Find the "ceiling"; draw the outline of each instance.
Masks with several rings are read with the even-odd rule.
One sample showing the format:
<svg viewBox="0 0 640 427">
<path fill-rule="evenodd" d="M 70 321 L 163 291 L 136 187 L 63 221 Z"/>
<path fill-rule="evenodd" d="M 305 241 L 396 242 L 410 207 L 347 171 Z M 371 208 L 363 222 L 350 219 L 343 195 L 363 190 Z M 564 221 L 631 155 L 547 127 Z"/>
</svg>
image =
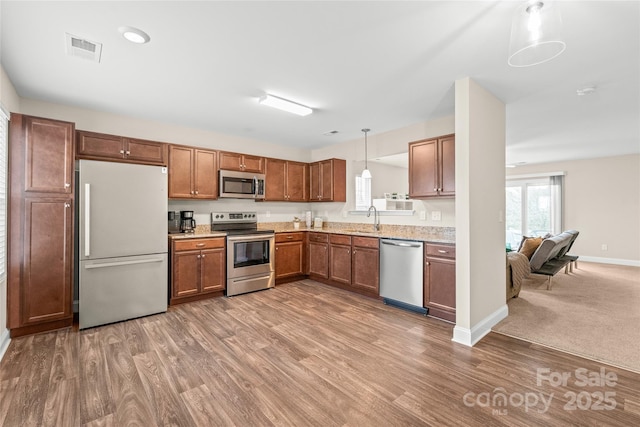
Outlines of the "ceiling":
<svg viewBox="0 0 640 427">
<path fill-rule="evenodd" d="M 221 2 L 207 1 L 47 2 L 0 1 L 1 34 L 0 61 L 21 97 L 81 107 L 310 149 L 361 138 L 361 128 L 371 128 L 370 136 L 419 122 L 454 114 L 454 80 L 470 76 L 507 104 L 507 163 L 534 163 L 581 158 L 601 157 L 640 152 L 640 1 L 559 1 L 567 50 L 547 63 L 525 68 L 511 68 L 507 63 L 511 18 L 518 3 L 510 1 L 411 1 Z M 103 45 L 99 64 L 65 54 L 65 32 Z M 314 108 L 312 116 L 300 117 L 259 105 L 256 100 L 267 91 Z M 117 29 L 122 26 L 134 26 L 150 34 L 151 42 L 137 46 L 125 40 Z M 577 88 L 596 86 L 595 94 L 577 97 Z"/>
</svg>

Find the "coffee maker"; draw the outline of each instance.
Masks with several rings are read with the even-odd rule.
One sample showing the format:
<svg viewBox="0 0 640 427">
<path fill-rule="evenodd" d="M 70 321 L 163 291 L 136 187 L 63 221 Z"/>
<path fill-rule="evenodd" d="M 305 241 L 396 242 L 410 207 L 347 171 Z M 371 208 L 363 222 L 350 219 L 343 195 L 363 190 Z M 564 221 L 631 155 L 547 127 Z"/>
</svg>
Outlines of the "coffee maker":
<svg viewBox="0 0 640 427">
<path fill-rule="evenodd" d="M 196 225 L 195 221 L 193 218 L 194 211 L 180 211 L 180 229 L 182 233 L 194 233 Z"/>
<path fill-rule="evenodd" d="M 180 213 L 177 211 L 169 211 L 168 214 L 168 231 L 170 234 L 179 233 L 181 232 L 181 228 Z"/>
</svg>

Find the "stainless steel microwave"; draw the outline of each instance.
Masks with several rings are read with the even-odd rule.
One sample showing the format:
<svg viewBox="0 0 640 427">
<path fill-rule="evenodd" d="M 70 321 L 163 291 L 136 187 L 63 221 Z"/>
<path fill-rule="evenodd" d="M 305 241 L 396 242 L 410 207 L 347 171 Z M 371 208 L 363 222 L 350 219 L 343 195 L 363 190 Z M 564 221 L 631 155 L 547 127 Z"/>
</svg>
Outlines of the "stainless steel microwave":
<svg viewBox="0 0 640 427">
<path fill-rule="evenodd" d="M 224 170 L 219 170 L 219 198 L 236 198 L 259 199 L 264 199 L 265 195 L 265 175 L 247 172 Z"/>
</svg>

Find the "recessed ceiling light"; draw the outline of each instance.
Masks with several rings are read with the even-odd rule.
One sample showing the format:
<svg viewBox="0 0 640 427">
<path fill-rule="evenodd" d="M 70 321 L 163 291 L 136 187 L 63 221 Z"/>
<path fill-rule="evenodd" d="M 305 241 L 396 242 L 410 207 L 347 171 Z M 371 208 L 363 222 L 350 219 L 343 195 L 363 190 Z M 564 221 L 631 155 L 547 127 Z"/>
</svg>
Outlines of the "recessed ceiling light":
<svg viewBox="0 0 640 427">
<path fill-rule="evenodd" d="M 139 44 L 144 44 L 150 42 L 150 36 L 142 30 L 132 27 L 125 26 L 119 28 L 120 33 L 122 34 L 124 38 L 134 43 Z"/>
</svg>

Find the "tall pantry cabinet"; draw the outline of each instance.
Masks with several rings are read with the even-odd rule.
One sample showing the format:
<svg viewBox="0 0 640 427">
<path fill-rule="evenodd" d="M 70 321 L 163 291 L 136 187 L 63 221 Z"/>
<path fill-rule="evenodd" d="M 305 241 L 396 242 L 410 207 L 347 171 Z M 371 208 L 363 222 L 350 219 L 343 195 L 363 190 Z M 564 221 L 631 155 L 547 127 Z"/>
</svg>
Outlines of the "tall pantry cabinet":
<svg viewBox="0 0 640 427">
<path fill-rule="evenodd" d="M 12 337 L 70 326 L 73 320 L 72 303 L 74 192 L 74 135 L 75 127 L 73 123 L 27 116 L 19 114 L 12 114 L 9 128 L 8 165 L 8 191 L 7 324 Z"/>
</svg>

